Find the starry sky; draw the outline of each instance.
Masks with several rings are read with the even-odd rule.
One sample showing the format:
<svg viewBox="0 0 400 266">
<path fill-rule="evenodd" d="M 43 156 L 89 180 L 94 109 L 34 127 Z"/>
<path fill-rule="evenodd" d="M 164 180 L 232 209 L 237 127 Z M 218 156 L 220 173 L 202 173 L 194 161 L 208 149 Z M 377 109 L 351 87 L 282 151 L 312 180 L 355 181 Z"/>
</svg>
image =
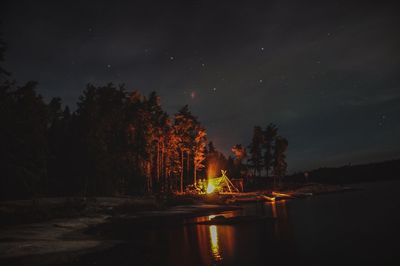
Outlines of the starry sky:
<svg viewBox="0 0 400 266">
<path fill-rule="evenodd" d="M 333 166 L 385 160 L 400 157 L 400 22 L 399 9 L 396 4 L 379 1 L 257 1 L 102 1 L 7 1 L 0 3 L 1 33 L 8 46 L 5 67 L 21 83 L 32 79 L 39 82 L 38 90 L 47 100 L 59 96 L 73 111 L 79 96 L 87 83 L 99 85 L 111 82 L 125 85 L 128 90 L 136 89 L 146 94 L 154 90 L 161 96 L 163 106 L 171 115 L 185 104 L 189 104 L 193 112 L 207 128 L 209 138 L 227 155 L 235 143 L 249 144 L 254 124 L 265 127 L 270 122 L 277 124 L 281 134 L 289 140 L 288 161 L 290 172 L 325 166 Z"/>
</svg>

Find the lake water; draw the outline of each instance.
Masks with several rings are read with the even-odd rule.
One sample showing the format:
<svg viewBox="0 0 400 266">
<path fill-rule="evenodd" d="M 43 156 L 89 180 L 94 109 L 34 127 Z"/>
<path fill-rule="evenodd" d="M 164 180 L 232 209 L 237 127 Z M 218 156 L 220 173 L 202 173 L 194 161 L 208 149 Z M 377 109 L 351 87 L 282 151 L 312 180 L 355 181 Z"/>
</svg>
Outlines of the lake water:
<svg viewBox="0 0 400 266">
<path fill-rule="evenodd" d="M 239 215 L 267 215 L 276 218 L 276 222 L 267 221 L 246 223 L 237 225 L 193 225 L 153 228 L 141 231 L 134 240 L 120 246 L 111 253 L 102 256 L 97 264 L 105 263 L 110 257 L 114 257 L 116 264 L 133 265 L 295 265 L 400 265 L 400 203 L 399 194 L 400 182 L 378 182 L 366 184 L 355 185 L 359 190 L 342 193 L 322 195 L 308 198 L 267 203 L 262 203 L 243 205 L 244 209 L 239 211 L 230 211 L 222 214 L 228 217 Z M 204 216 L 185 221 L 207 221 L 211 216 Z"/>
</svg>

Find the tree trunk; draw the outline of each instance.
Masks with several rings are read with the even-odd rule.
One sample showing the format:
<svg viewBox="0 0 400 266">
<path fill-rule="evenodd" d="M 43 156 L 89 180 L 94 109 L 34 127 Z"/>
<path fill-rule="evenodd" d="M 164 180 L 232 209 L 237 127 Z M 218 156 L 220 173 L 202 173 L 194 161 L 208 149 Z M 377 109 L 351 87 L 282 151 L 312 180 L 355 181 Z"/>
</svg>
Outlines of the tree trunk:
<svg viewBox="0 0 400 266">
<path fill-rule="evenodd" d="M 157 144 L 157 181 L 159 184 L 160 180 L 160 139 L 158 139 Z"/>
<path fill-rule="evenodd" d="M 191 178 L 190 177 L 190 151 L 188 151 L 187 154 L 187 179 Z"/>
<path fill-rule="evenodd" d="M 164 152 L 165 154 L 164 146 L 164 142 L 163 140 L 161 147 L 161 152 L 160 169 L 160 173 L 162 181 L 162 185 L 161 188 L 163 193 L 165 190 L 166 179 L 164 166 L 165 164 L 164 159 L 165 161 L 165 157 Z"/>
<path fill-rule="evenodd" d="M 181 168 L 180 183 L 180 192 L 183 193 L 183 173 L 184 169 L 183 166 L 184 168 L 183 155 L 183 150 L 181 150 Z"/>
<path fill-rule="evenodd" d="M 196 185 L 197 179 L 197 168 L 195 163 L 194 166 L 194 183 L 192 184 Z"/>
<path fill-rule="evenodd" d="M 147 162 L 146 164 L 146 168 L 147 182 L 147 192 L 150 193 L 151 193 L 152 189 L 152 185 L 151 172 L 151 162 Z"/>
</svg>

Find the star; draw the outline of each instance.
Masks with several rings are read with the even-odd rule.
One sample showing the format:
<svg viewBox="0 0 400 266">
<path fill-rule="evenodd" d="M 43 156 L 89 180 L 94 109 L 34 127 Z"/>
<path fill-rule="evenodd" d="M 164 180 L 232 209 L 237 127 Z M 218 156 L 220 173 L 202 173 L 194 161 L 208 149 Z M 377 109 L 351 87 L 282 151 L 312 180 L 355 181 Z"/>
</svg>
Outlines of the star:
<svg viewBox="0 0 400 266">
<path fill-rule="evenodd" d="M 263 80 L 261 79 L 260 78 L 259 83 L 263 83 Z"/>
<path fill-rule="evenodd" d="M 212 92 L 216 92 L 217 90 L 217 88 L 215 86 L 212 90 L 214 91 Z"/>
<path fill-rule="evenodd" d="M 110 63 L 109 65 L 108 63 L 107 68 L 109 68 L 110 70 L 111 66 Z"/>
<path fill-rule="evenodd" d="M 383 127 L 385 124 L 387 117 L 385 114 L 381 114 L 379 118 L 378 125 L 379 127 Z"/>
<path fill-rule="evenodd" d="M 192 91 L 190 95 L 191 98 L 194 99 L 196 95 L 195 91 Z"/>
<path fill-rule="evenodd" d="M 261 51 L 264 51 L 264 47 L 261 47 Z"/>
<path fill-rule="evenodd" d="M 203 63 L 200 65 L 203 67 L 205 67 L 205 64 Z"/>
<path fill-rule="evenodd" d="M 174 60 L 174 57 L 172 56 L 171 55 L 170 60 Z"/>
</svg>

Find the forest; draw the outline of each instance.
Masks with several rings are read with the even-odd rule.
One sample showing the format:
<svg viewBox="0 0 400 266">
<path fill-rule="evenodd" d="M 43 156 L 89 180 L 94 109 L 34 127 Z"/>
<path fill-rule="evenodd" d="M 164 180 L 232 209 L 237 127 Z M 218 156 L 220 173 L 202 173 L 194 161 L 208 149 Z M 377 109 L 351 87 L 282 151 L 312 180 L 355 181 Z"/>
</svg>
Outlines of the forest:
<svg viewBox="0 0 400 266">
<path fill-rule="evenodd" d="M 61 98 L 53 98 L 47 103 L 37 91 L 38 87 L 37 82 L 32 81 L 20 86 L 8 71 L 0 68 L 0 137 L 1 145 L 0 158 L 2 166 L 0 184 L 2 200 L 48 196 L 95 196 L 108 195 L 112 196 L 160 193 L 184 192 L 187 185 L 196 184 L 198 179 L 218 176 L 221 169 L 226 169 L 230 178 L 241 178 L 252 187 L 257 186 L 261 177 L 285 177 L 287 167 L 286 160 L 287 140 L 278 134 L 278 129 L 274 124 L 270 124 L 264 129 L 258 125 L 254 127 L 252 140 L 248 147 L 238 143 L 232 147 L 232 154 L 227 157 L 216 149 L 212 141 L 207 140 L 207 130 L 186 104 L 171 117 L 163 110 L 160 98 L 155 91 L 146 96 L 137 91 L 128 91 L 124 85 L 117 86 L 111 83 L 103 86 L 88 84 L 81 94 L 74 110 L 63 104 Z M 1 42 L 0 61 L 4 61 L 5 44 Z"/>
<path fill-rule="evenodd" d="M 324 184 L 340 184 L 338 185 L 366 182 L 386 181 L 398 179 L 398 174 L 400 171 L 400 159 L 395 159 L 386 161 L 354 165 L 350 164 L 339 167 L 325 167 L 312 170 L 311 171 L 294 173 L 285 177 L 286 182 L 301 183 L 305 183 L 314 182 Z"/>
</svg>

